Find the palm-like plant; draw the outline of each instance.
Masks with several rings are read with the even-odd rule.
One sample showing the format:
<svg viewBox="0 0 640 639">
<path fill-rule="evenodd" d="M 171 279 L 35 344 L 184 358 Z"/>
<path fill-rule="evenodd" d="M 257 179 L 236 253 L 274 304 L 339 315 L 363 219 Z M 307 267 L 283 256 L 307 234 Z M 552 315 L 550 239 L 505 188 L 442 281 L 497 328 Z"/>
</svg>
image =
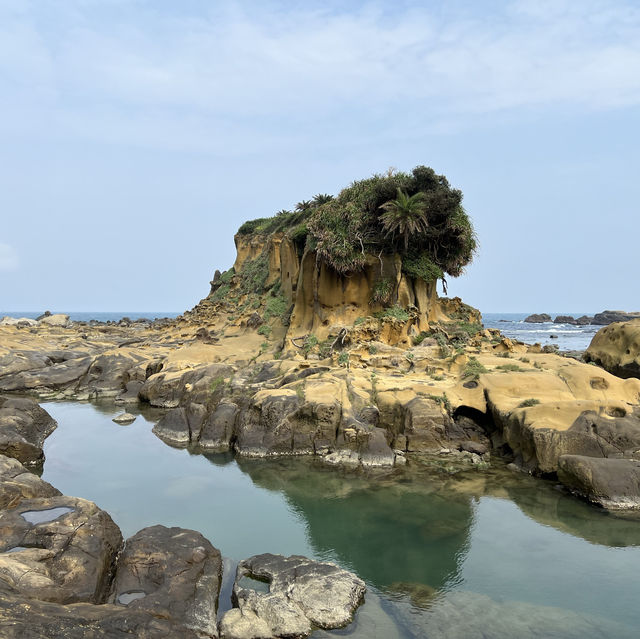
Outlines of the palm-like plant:
<svg viewBox="0 0 640 639">
<path fill-rule="evenodd" d="M 333 195 L 327 194 L 318 194 L 313 197 L 313 205 L 317 207 L 330 201 L 334 199 Z"/>
<path fill-rule="evenodd" d="M 409 238 L 411 234 L 426 231 L 428 224 L 425 203 L 425 193 L 419 192 L 411 196 L 398 187 L 396 199 L 388 201 L 380 207 L 384 212 L 379 216 L 386 231 L 393 236 L 397 233 L 403 236 L 405 253 L 408 249 Z"/>
<path fill-rule="evenodd" d="M 313 205 L 311 201 L 303 200 L 302 201 L 297 203 L 295 209 L 298 212 L 302 212 L 307 211 L 312 208 Z"/>
</svg>

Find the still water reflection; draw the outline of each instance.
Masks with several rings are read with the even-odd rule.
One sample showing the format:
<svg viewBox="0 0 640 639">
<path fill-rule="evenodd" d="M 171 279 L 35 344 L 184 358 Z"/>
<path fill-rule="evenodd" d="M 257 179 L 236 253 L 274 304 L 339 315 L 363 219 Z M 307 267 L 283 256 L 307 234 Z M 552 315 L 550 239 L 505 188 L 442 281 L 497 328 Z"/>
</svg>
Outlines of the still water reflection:
<svg viewBox="0 0 640 639">
<path fill-rule="evenodd" d="M 110 420 L 120 410 L 109 404 L 51 403 L 43 405 L 60 424 L 45 444 L 46 460 L 43 477 L 66 494 L 88 498 L 110 513 L 127 538 L 143 527 L 157 523 L 199 530 L 229 558 L 235 561 L 260 552 L 296 553 L 337 562 L 365 579 L 370 587 L 366 602 L 351 627 L 334 633 L 320 632 L 315 636 L 472 638 L 477 637 L 636 637 L 639 624 L 640 522 L 608 515 L 559 492 L 554 485 L 514 474 L 498 465 L 489 471 L 442 475 L 425 460 L 389 474 L 364 475 L 330 469 L 308 459 L 236 460 L 230 455 L 203 456 L 166 446 L 150 432 L 156 413 L 142 413 L 132 425 L 118 426 Z"/>
</svg>

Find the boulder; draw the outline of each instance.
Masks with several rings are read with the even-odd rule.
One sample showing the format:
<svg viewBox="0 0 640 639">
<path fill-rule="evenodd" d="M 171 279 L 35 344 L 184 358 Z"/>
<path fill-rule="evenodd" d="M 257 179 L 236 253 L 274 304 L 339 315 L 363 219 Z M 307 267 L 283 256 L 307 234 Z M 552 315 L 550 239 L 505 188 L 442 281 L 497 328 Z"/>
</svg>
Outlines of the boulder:
<svg viewBox="0 0 640 639">
<path fill-rule="evenodd" d="M 61 495 L 58 490 L 29 471 L 17 460 L 0 455 L 0 510 L 14 507 L 24 499 L 31 499 L 41 497 L 51 497 Z"/>
<path fill-rule="evenodd" d="M 125 412 L 118 415 L 111 420 L 115 423 L 125 425 L 130 424 L 134 422 L 136 418 L 136 416 L 130 413 Z"/>
<path fill-rule="evenodd" d="M 593 322 L 593 317 L 592 317 L 584 315 L 576 319 L 575 322 L 578 325 L 582 326 L 587 325 L 591 325 Z"/>
<path fill-rule="evenodd" d="M 61 327 L 65 328 L 69 326 L 70 322 L 69 315 L 65 314 L 51 314 L 49 315 L 41 316 L 38 321 L 39 324 L 54 327 Z"/>
<path fill-rule="evenodd" d="M 585 361 L 595 363 L 614 375 L 625 378 L 633 377 L 640 378 L 640 318 L 628 322 L 614 323 L 599 330 L 593 338 L 588 348 L 584 354 Z"/>
<path fill-rule="evenodd" d="M 252 557 L 239 563 L 233 591 L 234 602 L 238 607 L 224 614 L 220 624 L 221 639 L 236 639 L 282 637 L 307 637 L 314 627 L 329 629 L 344 627 L 352 621 L 355 610 L 362 603 L 366 587 L 363 581 L 353 574 L 333 564 L 313 561 L 301 556 L 284 557 L 280 555 L 265 554 Z M 248 580 L 268 583 L 268 592 L 263 588 L 254 589 Z"/>
<path fill-rule="evenodd" d="M 17 506 L 0 512 L 0 588 L 25 597 L 66 604 L 77 602 L 104 603 L 109 590 L 110 576 L 122 544 L 122 537 L 119 529 L 108 514 L 91 502 L 77 498 L 62 496 L 21 500 Z"/>
<path fill-rule="evenodd" d="M 221 553 L 205 538 L 196 531 L 157 525 L 141 530 L 126 541 L 125 547 L 119 558 L 110 602 L 127 606 L 128 611 L 142 611 L 188 628 L 202 637 L 217 637 L 216 618 L 222 571 Z"/>
<path fill-rule="evenodd" d="M 67 359 L 52 364 L 44 367 L 40 366 L 12 374 L 0 376 L 0 391 L 29 391 L 35 389 L 53 389 L 66 388 L 78 382 L 87 372 L 92 364 L 93 358 L 82 352 L 78 357 Z"/>
<path fill-rule="evenodd" d="M 628 509 L 640 509 L 640 459 L 602 458 L 589 457 L 577 455 L 564 455 L 559 458 L 558 475 L 560 481 L 574 493 L 594 503 L 611 510 Z"/>
<path fill-rule="evenodd" d="M 25 465 L 34 466 L 42 464 L 44 460 L 44 454 L 42 448 L 45 440 L 58 426 L 51 416 L 34 401 L 26 398 L 20 398 L 0 396 L 0 454 L 15 458 Z"/>
<path fill-rule="evenodd" d="M 570 324 L 574 325 L 577 323 L 575 318 L 571 316 L 559 315 L 552 321 L 556 324 Z"/>
<path fill-rule="evenodd" d="M 218 405 L 212 413 L 208 415 L 202 426 L 198 440 L 199 447 L 205 451 L 218 452 L 229 450 L 231 440 L 238 411 L 238 406 L 231 401 L 223 400 Z"/>
<path fill-rule="evenodd" d="M 526 318 L 525 318 L 524 322 L 531 323 L 544 323 L 551 322 L 552 320 L 551 316 L 545 313 L 540 314 L 534 314 L 530 315 Z"/>
</svg>

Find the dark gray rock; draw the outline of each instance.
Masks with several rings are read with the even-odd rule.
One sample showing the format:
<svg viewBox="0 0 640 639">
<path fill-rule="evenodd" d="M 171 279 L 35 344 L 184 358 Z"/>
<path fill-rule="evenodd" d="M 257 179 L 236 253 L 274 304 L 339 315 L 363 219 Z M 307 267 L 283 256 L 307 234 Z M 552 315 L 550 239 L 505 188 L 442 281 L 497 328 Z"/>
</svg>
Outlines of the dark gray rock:
<svg viewBox="0 0 640 639">
<path fill-rule="evenodd" d="M 96 605 L 85 603 L 66 605 L 24 598 L 18 595 L 6 594 L 0 588 L 0 635 L 5 639 L 133 639 L 201 639 L 200 635 L 168 619 L 160 618 L 148 613 L 110 604 Z"/>
<path fill-rule="evenodd" d="M 119 529 L 108 514 L 89 501 L 71 497 L 57 496 L 48 498 L 24 499 L 14 508 L 0 512 L 0 554 L 0 580 L 0 590 L 25 597 L 66 604 L 77 602 L 103 603 L 108 593 L 111 573 L 122 544 L 122 537 Z M 26 548 L 17 552 L 6 553 L 16 547 Z"/>
<path fill-rule="evenodd" d="M 183 626 L 205 637 L 217 637 L 216 617 L 222 570 L 221 554 L 199 532 L 178 528 L 168 528 L 158 525 L 143 529 L 127 540 L 119 559 L 110 602 L 127 606 L 128 611 L 142 611 Z"/>
<path fill-rule="evenodd" d="M 355 610 L 362 603 L 366 588 L 364 582 L 355 575 L 333 564 L 313 561 L 301 556 L 284 557 L 280 555 L 264 554 L 239 562 L 233 594 L 237 608 L 226 612 L 220 623 L 220 634 L 223 639 L 236 639 L 282 637 L 307 637 L 314 627 L 329 629 L 344 627 L 352 621 Z M 246 583 L 247 578 L 269 583 L 268 592 L 260 592 Z"/>
<path fill-rule="evenodd" d="M 528 323 L 542 323 L 551 322 L 552 320 L 551 316 L 545 313 L 540 314 L 533 314 L 528 316 L 524 321 Z"/>
<path fill-rule="evenodd" d="M 222 452 L 230 449 L 230 442 L 234 432 L 234 427 L 238 411 L 238 406 L 234 403 L 224 399 L 205 420 L 202 426 L 198 440 L 199 445 L 203 450 L 208 451 Z"/>
<path fill-rule="evenodd" d="M 555 324 L 570 324 L 574 325 L 577 323 L 575 318 L 571 316 L 559 315 L 553 320 Z"/>
<path fill-rule="evenodd" d="M 591 325 L 593 322 L 593 317 L 583 315 L 583 316 L 580 317 L 576 319 L 576 324 L 582 326 L 587 325 Z"/>
<path fill-rule="evenodd" d="M 564 455 L 559 458 L 558 467 L 558 476 L 561 482 L 576 494 L 594 503 L 611 510 L 630 509 L 640 509 L 640 460 L 636 459 L 606 458 L 599 458 L 576 455 Z"/>
<path fill-rule="evenodd" d="M 616 322 L 622 322 L 640 318 L 640 312 L 634 312 L 616 311 L 606 310 L 602 312 L 595 314 L 591 323 L 595 325 L 607 325 Z"/>
<path fill-rule="evenodd" d="M 0 454 L 14 458 L 26 465 L 35 466 L 42 464 L 44 460 L 44 454 L 42 448 L 44 441 L 58 426 L 51 416 L 34 401 L 26 398 L 20 398 L 0 396 Z"/>
<path fill-rule="evenodd" d="M 206 409 L 203 404 L 189 403 L 186 407 L 174 408 L 165 414 L 152 429 L 154 434 L 167 443 L 176 446 L 187 446 L 189 443 L 197 441 L 206 413 Z"/>
</svg>

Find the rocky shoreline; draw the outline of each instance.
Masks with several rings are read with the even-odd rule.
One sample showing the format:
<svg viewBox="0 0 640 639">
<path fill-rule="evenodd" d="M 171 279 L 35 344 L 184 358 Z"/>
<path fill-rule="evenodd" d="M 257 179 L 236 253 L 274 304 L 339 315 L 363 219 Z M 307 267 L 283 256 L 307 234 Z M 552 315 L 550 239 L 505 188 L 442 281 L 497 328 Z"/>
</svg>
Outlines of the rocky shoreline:
<svg viewBox="0 0 640 639">
<path fill-rule="evenodd" d="M 634 322 L 611 325 L 599 333 L 584 358 L 612 371 L 557 354 L 553 348 L 524 344 L 482 327 L 480 313 L 458 299 L 438 298 L 434 284 L 407 275 L 397 254 L 367 259 L 361 272 L 347 277 L 320 266 L 312 252 L 301 253 L 285 234 L 236 236 L 238 255 L 234 268 L 213 278 L 210 294 L 193 309 L 172 320 L 107 323 L 76 323 L 52 314 L 35 321 L 0 322 L 0 435 L 3 550 L 0 554 L 0 628 L 24 628 L 29 622 L 45 629 L 31 636 L 95 637 L 215 636 L 221 561 L 218 551 L 197 532 L 152 526 L 125 541 L 109 516 L 88 501 L 65 496 L 26 470 L 43 464 L 42 443 L 56 425 L 26 394 L 36 399 L 94 400 L 108 398 L 124 408 L 143 404 L 162 410 L 153 432 L 168 444 L 203 453 L 229 451 L 240 457 L 312 456 L 328 465 L 375 470 L 410 464 L 414 455 L 433 455 L 482 472 L 495 456 L 505 459 L 514 470 L 556 480 L 575 495 L 609 510 L 640 509 L 640 381 L 634 374 L 638 359 Z M 266 600 L 237 586 L 233 614 L 221 621 L 222 637 L 286 636 L 324 626 L 321 617 L 300 614 L 300 604 L 281 594 L 296 589 L 284 577 L 279 595 L 272 575 L 273 593 Z M 316 564 L 314 579 L 336 585 L 338 594 L 347 596 L 349 615 L 362 599 L 361 582 Z M 275 559 L 262 557 L 244 561 L 240 570 L 264 575 Z M 376 296 L 382 274 L 393 292 L 393 304 Z M 284 572 L 297 561 L 295 572 L 306 575 L 307 563 L 292 559 L 278 559 Z M 56 517 L 31 522 L 26 514 L 48 511 Z M 145 578 L 149 557 L 159 573 Z M 82 634 L 82 627 L 91 627 L 93 635 Z M 287 625 L 278 626 L 287 610 Z"/>
<path fill-rule="evenodd" d="M 7 439 L 17 440 L 22 447 L 5 448 L 0 456 L 0 629 L 3 637 L 81 638 L 90 636 L 111 639 L 133 635 L 147 639 L 165 637 L 246 639 L 250 637 L 308 636 L 314 628 L 337 628 L 349 624 L 363 599 L 366 585 L 354 575 L 334 565 L 298 557 L 259 555 L 241 562 L 236 575 L 233 600 L 235 606 L 218 619 L 218 604 L 222 575 L 222 559 L 219 551 L 197 531 L 159 526 L 147 527 L 124 541 L 118 527 L 107 513 L 88 500 L 65 496 L 6 453 L 16 452 L 25 463 L 42 462 L 42 432 L 50 433 L 57 425 L 34 401 L 22 398 L 2 398 L 0 432 Z M 239 585 L 247 576 L 271 583 L 267 595 Z M 6 430 L 7 422 L 14 418 L 20 429 Z"/>
</svg>

